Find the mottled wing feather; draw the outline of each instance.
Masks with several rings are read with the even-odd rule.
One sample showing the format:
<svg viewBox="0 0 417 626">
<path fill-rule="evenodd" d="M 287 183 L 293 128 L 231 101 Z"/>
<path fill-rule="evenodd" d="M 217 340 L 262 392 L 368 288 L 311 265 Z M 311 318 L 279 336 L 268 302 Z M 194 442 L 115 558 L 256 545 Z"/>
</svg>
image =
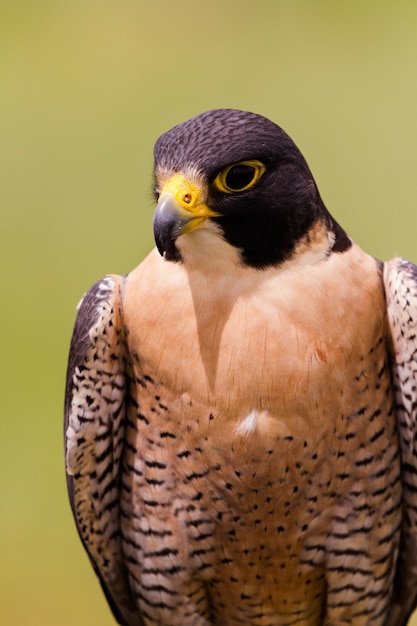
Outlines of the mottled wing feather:
<svg viewBox="0 0 417 626">
<path fill-rule="evenodd" d="M 384 280 L 387 298 L 387 308 L 392 340 L 392 364 L 395 393 L 398 428 L 401 449 L 403 494 L 403 504 L 404 508 L 401 547 L 396 577 L 395 595 L 390 617 L 387 626 L 405 626 L 417 603 L 417 419 L 417 266 L 407 261 L 397 258 L 385 264 L 384 271 Z"/>
<path fill-rule="evenodd" d="M 81 539 L 95 569 L 117 621 L 123 626 L 143 626 L 131 593 L 122 551 L 119 521 L 119 476 L 124 437 L 125 399 L 125 349 L 119 309 L 120 289 L 124 278 L 116 276 L 108 276 L 95 284 L 82 300 L 77 317 L 71 344 L 68 367 L 65 407 L 65 441 L 68 490 L 73 512 Z"/>
</svg>

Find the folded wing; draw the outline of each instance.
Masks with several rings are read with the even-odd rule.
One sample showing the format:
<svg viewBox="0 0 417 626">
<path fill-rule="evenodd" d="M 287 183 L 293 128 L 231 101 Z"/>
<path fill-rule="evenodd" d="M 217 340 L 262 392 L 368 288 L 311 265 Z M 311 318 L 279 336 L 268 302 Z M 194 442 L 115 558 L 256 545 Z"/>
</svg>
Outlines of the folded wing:
<svg viewBox="0 0 417 626">
<path fill-rule="evenodd" d="M 390 616 L 386 626 L 405 626 L 411 614 L 417 605 L 417 266 L 407 261 L 396 258 L 384 265 L 384 280 L 387 299 L 388 316 L 392 342 L 392 369 L 395 392 L 396 409 L 402 464 L 403 502 L 403 518 L 401 546 L 396 576 L 394 598 Z"/>
<path fill-rule="evenodd" d="M 67 482 L 72 509 L 80 537 L 93 565 L 117 621 L 123 626 L 143 626 L 129 583 L 122 550 L 120 527 L 119 498 L 121 462 L 124 442 L 126 379 L 126 362 L 123 330 L 120 318 L 120 292 L 124 278 L 117 276 L 108 276 L 95 284 L 84 297 L 79 309 L 72 338 L 68 366 L 65 411 L 65 439 Z"/>
</svg>

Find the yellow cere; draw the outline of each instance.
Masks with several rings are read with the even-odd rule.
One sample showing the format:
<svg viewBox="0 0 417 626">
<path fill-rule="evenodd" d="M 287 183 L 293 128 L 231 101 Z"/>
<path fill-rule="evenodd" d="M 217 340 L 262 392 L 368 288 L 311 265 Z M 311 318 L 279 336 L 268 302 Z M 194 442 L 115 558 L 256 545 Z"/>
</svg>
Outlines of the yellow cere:
<svg viewBox="0 0 417 626">
<path fill-rule="evenodd" d="M 220 214 L 211 210 L 203 200 L 203 194 L 200 186 L 191 180 L 180 174 L 175 174 L 163 185 L 160 196 L 161 195 L 168 193 L 174 198 L 181 208 L 192 213 L 197 217 L 216 216 Z"/>
</svg>

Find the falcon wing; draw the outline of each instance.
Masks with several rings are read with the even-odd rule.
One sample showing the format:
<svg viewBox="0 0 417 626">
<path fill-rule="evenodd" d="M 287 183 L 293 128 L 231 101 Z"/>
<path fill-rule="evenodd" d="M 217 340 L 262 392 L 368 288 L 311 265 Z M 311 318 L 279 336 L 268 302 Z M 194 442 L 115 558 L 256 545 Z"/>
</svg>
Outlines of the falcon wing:
<svg viewBox="0 0 417 626">
<path fill-rule="evenodd" d="M 397 569 L 393 604 L 388 625 L 405 626 L 411 614 L 417 605 L 417 266 L 407 261 L 397 258 L 384 265 L 384 280 L 387 299 L 387 305 L 392 344 L 392 370 L 395 393 L 396 411 L 402 463 L 403 505 L 403 517 L 401 546 Z"/>
<path fill-rule="evenodd" d="M 82 542 L 89 556 L 116 619 L 123 626 L 144 626 L 130 589 L 121 544 L 119 502 L 119 477 L 124 438 L 126 380 L 125 365 L 125 348 L 120 315 L 120 293 L 124 279 L 118 276 L 107 276 L 93 286 L 83 299 L 77 317 L 71 343 L 68 367 L 65 406 L 65 442 L 67 481 L 72 510 Z"/>
</svg>

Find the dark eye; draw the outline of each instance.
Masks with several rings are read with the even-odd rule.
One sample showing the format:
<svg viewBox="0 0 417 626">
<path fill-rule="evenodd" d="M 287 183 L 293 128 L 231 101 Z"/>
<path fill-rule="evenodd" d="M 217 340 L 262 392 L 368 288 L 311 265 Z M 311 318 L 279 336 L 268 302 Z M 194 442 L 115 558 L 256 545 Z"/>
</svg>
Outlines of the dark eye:
<svg viewBox="0 0 417 626">
<path fill-rule="evenodd" d="M 250 185 L 255 175 L 256 171 L 254 167 L 252 166 L 241 164 L 239 164 L 234 166 L 226 173 L 225 177 L 225 181 L 226 185 L 229 189 L 237 191 L 246 187 Z"/>
<path fill-rule="evenodd" d="M 261 162 L 253 160 L 255 161 L 245 161 L 227 166 L 227 167 L 218 174 L 214 182 L 215 186 L 221 191 L 227 193 L 232 193 L 246 190 L 253 186 L 259 179 L 265 171 L 265 167 Z"/>
</svg>

